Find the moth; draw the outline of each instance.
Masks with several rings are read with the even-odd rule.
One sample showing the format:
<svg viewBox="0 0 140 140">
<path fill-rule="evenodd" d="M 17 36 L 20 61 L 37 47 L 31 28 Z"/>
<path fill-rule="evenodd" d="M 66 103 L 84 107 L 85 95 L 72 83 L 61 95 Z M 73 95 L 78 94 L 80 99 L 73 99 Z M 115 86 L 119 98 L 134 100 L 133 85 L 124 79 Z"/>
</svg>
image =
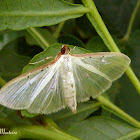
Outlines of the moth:
<svg viewBox="0 0 140 140">
<path fill-rule="evenodd" d="M 70 50 L 67 45 L 63 45 L 61 50 L 54 60 L 33 70 L 21 75 L 7 83 L 4 87 L 1 88 L 0 93 L 0 104 L 9 108 L 17 110 L 26 110 L 32 114 L 48 114 L 59 111 L 64 108 L 69 107 L 72 112 L 76 113 L 77 103 L 79 102 L 83 102 L 87 101 L 91 97 L 95 98 L 106 91 L 111 86 L 113 81 L 119 78 L 125 72 L 128 67 L 130 63 L 130 59 L 125 55 L 121 53 L 111 52 L 88 53 L 86 54 L 72 54 Z"/>
</svg>

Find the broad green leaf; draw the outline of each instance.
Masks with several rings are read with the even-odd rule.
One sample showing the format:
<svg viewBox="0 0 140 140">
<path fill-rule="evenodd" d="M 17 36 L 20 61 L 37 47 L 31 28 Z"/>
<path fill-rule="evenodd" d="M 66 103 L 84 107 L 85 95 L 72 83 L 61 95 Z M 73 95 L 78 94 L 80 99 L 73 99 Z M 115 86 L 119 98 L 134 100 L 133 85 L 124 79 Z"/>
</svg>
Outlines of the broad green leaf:
<svg viewBox="0 0 140 140">
<path fill-rule="evenodd" d="M 85 140 L 109 140 L 118 139 L 124 136 L 129 136 L 128 138 L 127 140 L 133 140 L 131 139 L 135 138 L 140 135 L 140 132 L 139 134 L 135 134 L 130 136 L 128 135 L 131 133 L 138 131 L 138 129 L 134 128 L 119 122 L 112 119 L 111 119 L 104 117 L 91 117 L 91 118 L 75 124 L 69 128 L 67 132 L 71 133 L 70 134 L 78 137 Z"/>
<path fill-rule="evenodd" d="M 85 119 L 92 113 L 97 110 L 100 106 L 100 103 L 93 101 L 88 101 L 90 102 L 80 103 L 77 105 L 77 113 L 75 114 L 73 114 L 70 110 L 66 109 L 54 114 L 48 115 L 48 117 L 49 117 L 56 122 L 57 125 L 61 128 L 65 130 L 66 130 L 73 125 L 78 122 L 80 122 Z"/>
<path fill-rule="evenodd" d="M 53 25 L 72 18 L 76 18 L 82 16 L 86 11 L 87 13 L 87 7 L 86 9 L 83 5 L 73 4 L 69 3 L 62 0 L 26 0 L 22 1 L 16 0 L 2 0 L 4 1 L 0 1 L 0 30 L 9 29 L 18 30 L 25 29 L 31 27 L 35 27 L 48 26 Z"/>
</svg>

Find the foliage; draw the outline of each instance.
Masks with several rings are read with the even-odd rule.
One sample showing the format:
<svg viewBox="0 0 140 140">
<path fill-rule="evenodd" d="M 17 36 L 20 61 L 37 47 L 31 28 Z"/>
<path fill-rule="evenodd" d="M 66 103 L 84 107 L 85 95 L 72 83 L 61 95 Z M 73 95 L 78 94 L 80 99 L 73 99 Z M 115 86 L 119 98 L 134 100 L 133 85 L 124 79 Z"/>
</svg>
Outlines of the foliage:
<svg viewBox="0 0 140 140">
<path fill-rule="evenodd" d="M 6 131 L 13 131 L 17 132 L 17 135 L 1 135 L 0 139 L 18 139 L 22 138 L 37 139 L 56 139 L 63 140 L 67 139 L 76 140 L 80 139 L 89 140 L 100 140 L 104 139 L 111 140 L 111 139 L 124 140 L 138 139 L 140 135 L 140 101 L 140 83 L 138 80 L 140 77 L 139 69 L 140 65 L 140 19 L 139 15 L 140 0 L 120 1 L 122 0 L 94 0 L 94 2 L 91 0 L 74 0 L 67 0 L 67 2 L 63 0 L 26 0 L 22 1 L 16 0 L 2 0 L 0 3 L 0 86 L 2 87 L 6 82 L 23 73 L 50 61 L 50 59 L 34 65 L 29 65 L 28 62 L 36 62 L 46 57 L 51 56 L 55 57 L 59 52 L 62 44 L 68 44 L 71 49 L 75 46 L 82 47 L 72 50 L 73 53 L 80 53 L 106 51 L 120 51 L 128 55 L 132 60 L 131 65 L 132 69 L 128 68 L 125 75 L 118 80 L 114 82 L 112 87 L 103 96 L 99 96 L 96 100 L 91 99 L 90 101 L 78 104 L 78 111 L 76 115 L 66 109 L 54 114 L 46 115 L 32 115 L 25 111 L 19 112 L 0 106 L 0 128 L 6 128 Z"/>
</svg>

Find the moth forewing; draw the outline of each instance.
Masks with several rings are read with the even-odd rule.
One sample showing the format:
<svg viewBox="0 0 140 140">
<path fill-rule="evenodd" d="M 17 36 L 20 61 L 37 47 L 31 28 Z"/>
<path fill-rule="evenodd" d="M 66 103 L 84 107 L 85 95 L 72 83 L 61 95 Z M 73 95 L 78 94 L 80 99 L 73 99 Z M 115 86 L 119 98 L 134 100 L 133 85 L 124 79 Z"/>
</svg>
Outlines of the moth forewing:
<svg viewBox="0 0 140 140">
<path fill-rule="evenodd" d="M 113 81 L 120 77 L 125 71 L 128 67 L 131 61 L 129 57 L 121 53 L 111 52 L 99 52 L 101 53 L 96 53 L 84 54 L 72 55 L 76 58 L 81 60 L 81 62 L 90 66 L 94 66 L 94 69 L 99 70 L 97 71 L 104 73 L 101 75 L 105 75 L 109 77 L 111 81 Z"/>
<path fill-rule="evenodd" d="M 14 109 L 27 109 L 30 105 L 32 102 L 32 92 L 34 88 L 35 90 L 35 85 L 37 85 L 37 80 L 40 79 L 43 74 L 50 69 L 50 66 L 48 65 L 52 64 L 53 66 L 54 62 L 52 62 L 46 65 L 40 66 L 40 67 L 35 69 L 32 71 L 26 73 L 12 80 L 5 85 L 0 91 L 0 103 L 5 106 Z"/>
<path fill-rule="evenodd" d="M 106 52 L 97 53 L 81 54 L 71 54 L 70 49 L 65 44 L 59 53 L 54 60 L 48 63 L 22 75 L 7 83 L 0 91 L 0 104 L 13 109 L 22 109 L 26 110 L 30 113 L 35 114 L 49 114 L 55 112 L 64 108 L 69 107 L 75 114 L 76 112 L 77 102 L 83 102 L 88 100 L 91 96 L 95 98 L 105 91 L 111 86 L 112 82 L 121 76 L 125 71 L 128 67 L 130 63 L 130 59 L 125 55 L 120 53 Z"/>
</svg>

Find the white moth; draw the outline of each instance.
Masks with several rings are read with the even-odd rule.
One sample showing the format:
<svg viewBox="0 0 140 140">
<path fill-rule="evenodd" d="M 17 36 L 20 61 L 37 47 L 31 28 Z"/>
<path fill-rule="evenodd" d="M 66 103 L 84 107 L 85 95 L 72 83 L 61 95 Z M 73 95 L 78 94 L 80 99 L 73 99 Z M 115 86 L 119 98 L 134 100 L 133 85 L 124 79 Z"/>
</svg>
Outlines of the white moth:
<svg viewBox="0 0 140 140">
<path fill-rule="evenodd" d="M 91 96 L 95 98 L 108 89 L 109 89 L 113 81 L 119 78 L 125 71 L 128 67 L 130 63 L 130 59 L 125 55 L 121 53 L 109 52 L 92 53 L 84 54 L 71 54 L 70 50 L 67 45 L 64 45 L 61 50 L 61 51 L 54 60 L 33 70 L 22 75 L 12 80 L 5 85 L 0 91 L 0 104 L 12 109 L 19 110 L 26 110 L 30 113 L 35 114 L 49 114 L 53 112 L 56 112 L 68 106 L 72 111 L 72 112 L 76 113 L 77 102 L 83 102 L 88 100 Z"/>
</svg>

